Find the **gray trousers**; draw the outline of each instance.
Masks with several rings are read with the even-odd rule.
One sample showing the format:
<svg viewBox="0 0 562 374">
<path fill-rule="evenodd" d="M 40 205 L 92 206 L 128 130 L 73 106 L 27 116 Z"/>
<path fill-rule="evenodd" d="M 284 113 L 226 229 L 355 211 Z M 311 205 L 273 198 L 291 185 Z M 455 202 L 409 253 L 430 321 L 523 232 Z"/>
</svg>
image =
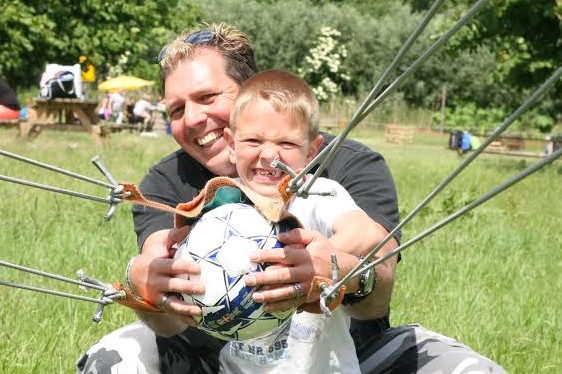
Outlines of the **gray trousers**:
<svg viewBox="0 0 562 374">
<path fill-rule="evenodd" d="M 139 321 L 119 329 L 107 335 L 86 351 L 77 363 L 77 372 L 89 374 L 145 373 L 149 374 L 188 373 L 212 373 L 223 372 L 218 359 L 220 351 L 225 344 L 209 337 L 196 329 L 190 329 L 190 334 L 183 334 L 170 338 L 158 337 L 146 326 Z M 390 373 L 449 374 L 506 373 L 503 368 L 457 341 L 426 329 L 418 325 L 406 325 L 387 329 L 376 341 L 367 353 L 360 357 L 361 373 Z"/>
</svg>

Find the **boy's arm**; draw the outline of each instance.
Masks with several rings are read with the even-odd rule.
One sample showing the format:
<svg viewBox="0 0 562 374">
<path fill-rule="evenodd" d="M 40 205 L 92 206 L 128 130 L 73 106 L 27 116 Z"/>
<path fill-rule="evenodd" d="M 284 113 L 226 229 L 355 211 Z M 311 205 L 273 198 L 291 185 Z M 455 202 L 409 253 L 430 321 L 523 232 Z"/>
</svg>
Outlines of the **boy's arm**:
<svg viewBox="0 0 562 374">
<path fill-rule="evenodd" d="M 315 276 L 327 277 L 331 278 L 331 255 L 336 254 L 339 270 L 338 279 L 341 279 L 352 271 L 360 261 L 359 257 L 367 255 L 387 234 L 386 229 L 361 210 L 343 187 L 334 181 L 319 178 L 315 187 L 320 191 L 332 191 L 333 197 L 310 196 L 306 199 L 295 200 L 289 209 L 308 228 L 296 229 L 278 234 L 278 238 L 285 246 L 281 249 L 259 251 L 252 260 L 257 262 L 280 263 L 284 266 L 269 267 L 263 272 L 244 278 L 247 285 L 276 285 L 253 293 L 254 300 L 267 303 L 272 310 L 285 310 L 304 300 L 295 299 L 294 283 L 300 283 L 306 295 L 309 291 L 311 283 Z M 391 259 L 376 267 L 378 283 L 369 296 L 345 308 L 351 316 L 358 319 L 374 319 L 388 315 L 391 295 L 394 282 L 396 259 Z M 346 287 L 346 294 L 355 294 L 359 289 L 359 276 L 349 281 Z M 381 256 L 397 246 L 397 241 L 393 239 L 377 253 Z"/>
<path fill-rule="evenodd" d="M 335 220 L 332 229 L 334 234 L 328 239 L 336 250 L 352 254 L 356 257 L 350 261 L 349 257 L 338 261 L 340 268 L 340 278 L 348 274 L 360 261 L 358 257 L 368 255 L 375 246 L 386 236 L 387 232 L 382 226 L 374 221 L 361 210 L 355 210 L 343 214 Z M 390 302 L 394 282 L 397 259 L 393 257 L 375 267 L 376 283 L 372 292 L 368 297 L 361 301 L 346 307 L 351 316 L 358 319 L 372 319 L 388 315 Z M 380 249 L 375 256 L 380 257 L 398 246 L 397 241 L 393 238 Z M 355 277 L 346 284 L 346 294 L 353 294 L 359 290 L 359 278 Z M 374 256 L 371 261 L 375 260 Z"/>
</svg>

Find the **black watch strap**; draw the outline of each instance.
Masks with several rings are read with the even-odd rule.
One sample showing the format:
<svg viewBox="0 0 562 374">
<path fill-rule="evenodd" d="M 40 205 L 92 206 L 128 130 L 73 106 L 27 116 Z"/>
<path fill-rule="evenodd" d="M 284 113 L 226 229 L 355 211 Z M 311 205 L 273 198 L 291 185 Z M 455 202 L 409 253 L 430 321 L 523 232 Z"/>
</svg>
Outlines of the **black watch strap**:
<svg viewBox="0 0 562 374">
<path fill-rule="evenodd" d="M 345 294 L 341 304 L 345 305 L 352 305 L 362 301 L 370 295 L 374 289 L 376 285 L 377 279 L 377 275 L 374 267 L 362 273 L 359 277 L 359 288 L 357 292 L 353 294 Z M 362 261 L 365 257 L 360 255 L 359 260 Z"/>
</svg>

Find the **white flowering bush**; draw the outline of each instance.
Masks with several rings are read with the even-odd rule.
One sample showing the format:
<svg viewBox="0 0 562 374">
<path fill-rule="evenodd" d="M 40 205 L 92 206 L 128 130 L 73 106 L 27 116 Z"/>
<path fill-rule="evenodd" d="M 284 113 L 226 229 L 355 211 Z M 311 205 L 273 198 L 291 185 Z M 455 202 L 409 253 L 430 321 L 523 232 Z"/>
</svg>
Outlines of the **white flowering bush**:
<svg viewBox="0 0 562 374">
<path fill-rule="evenodd" d="M 107 78 L 110 78 L 115 77 L 121 75 L 126 71 L 127 71 L 127 66 L 129 61 L 130 51 L 127 50 L 119 56 L 117 63 L 118 64 L 112 65 L 108 65 L 108 71 Z"/>
<path fill-rule="evenodd" d="M 307 55 L 304 60 L 303 66 L 298 69 L 298 74 L 306 80 L 311 85 L 318 100 L 322 102 L 326 102 L 341 93 L 342 84 L 350 80 L 350 76 L 342 66 L 342 62 L 347 56 L 347 49 L 339 40 L 341 34 L 338 30 L 328 27 L 322 27 L 320 33 L 316 42 Z"/>
</svg>

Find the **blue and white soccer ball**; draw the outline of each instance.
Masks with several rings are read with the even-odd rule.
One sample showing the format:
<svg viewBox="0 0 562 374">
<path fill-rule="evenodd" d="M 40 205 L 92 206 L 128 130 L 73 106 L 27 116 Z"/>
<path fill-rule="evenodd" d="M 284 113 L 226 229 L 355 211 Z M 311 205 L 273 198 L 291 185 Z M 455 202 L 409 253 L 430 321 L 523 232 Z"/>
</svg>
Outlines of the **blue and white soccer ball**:
<svg viewBox="0 0 562 374">
<path fill-rule="evenodd" d="M 211 335 L 223 340 L 245 340 L 263 336 L 278 327 L 292 316 L 294 310 L 274 314 L 265 312 L 262 304 L 253 302 L 252 295 L 258 288 L 246 286 L 242 278 L 244 274 L 264 270 L 266 265 L 251 262 L 248 255 L 254 250 L 277 248 L 282 246 L 275 237 L 280 230 L 279 225 L 270 223 L 253 207 L 246 204 L 233 203 L 220 206 L 204 214 L 197 222 L 188 235 L 180 244 L 174 258 L 191 259 L 201 266 L 201 275 L 195 277 L 191 276 L 190 280 L 202 280 L 205 285 L 205 295 L 182 295 L 185 302 L 202 307 L 202 315 L 199 321 L 199 328 Z"/>
</svg>

